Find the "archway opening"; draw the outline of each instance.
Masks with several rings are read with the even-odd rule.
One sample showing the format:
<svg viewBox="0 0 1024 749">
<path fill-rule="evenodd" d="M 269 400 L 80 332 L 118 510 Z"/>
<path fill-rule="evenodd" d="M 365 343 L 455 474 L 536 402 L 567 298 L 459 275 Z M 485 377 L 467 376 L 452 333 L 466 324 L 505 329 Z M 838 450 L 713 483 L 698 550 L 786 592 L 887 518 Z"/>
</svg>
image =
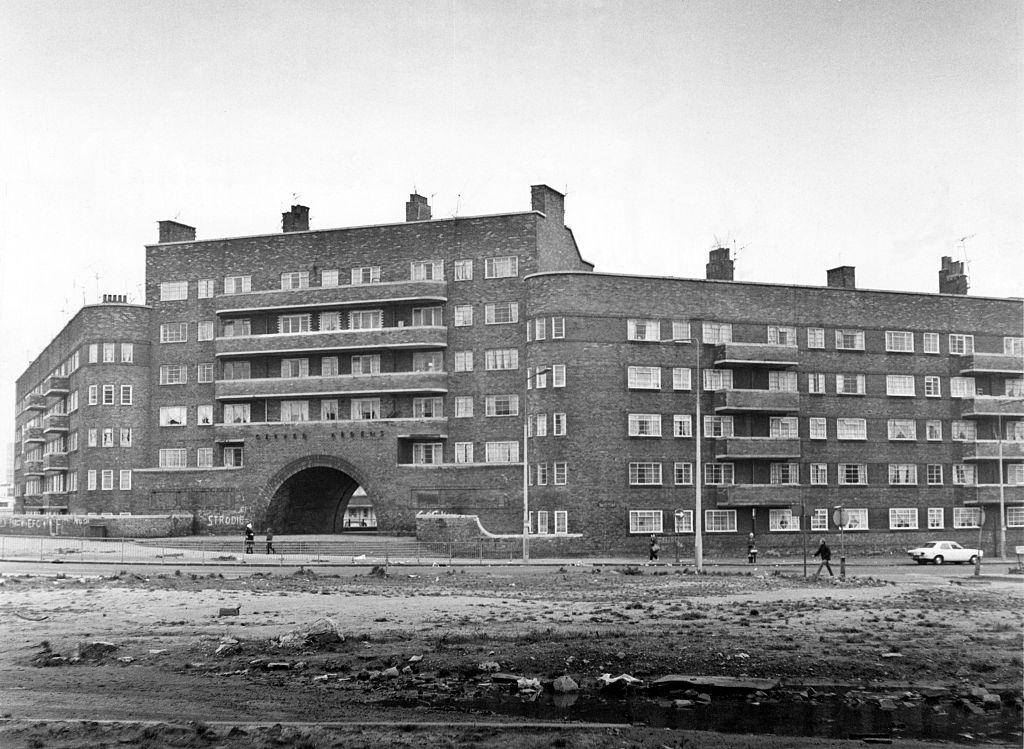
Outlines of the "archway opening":
<svg viewBox="0 0 1024 749">
<path fill-rule="evenodd" d="M 345 516 L 350 500 L 359 488 L 359 484 L 353 477 L 338 469 L 325 466 L 316 466 L 303 469 L 287 478 L 273 495 L 266 512 L 266 524 L 274 528 L 275 532 L 283 534 L 315 534 L 340 533 L 345 530 Z"/>
</svg>

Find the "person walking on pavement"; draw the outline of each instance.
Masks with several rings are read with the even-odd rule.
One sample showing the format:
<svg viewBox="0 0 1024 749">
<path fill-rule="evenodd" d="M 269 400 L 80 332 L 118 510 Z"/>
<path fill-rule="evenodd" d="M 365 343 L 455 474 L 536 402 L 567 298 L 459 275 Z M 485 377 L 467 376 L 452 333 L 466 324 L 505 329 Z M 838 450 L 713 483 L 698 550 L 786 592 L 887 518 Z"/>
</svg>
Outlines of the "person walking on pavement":
<svg viewBox="0 0 1024 749">
<path fill-rule="evenodd" d="M 271 554 L 275 553 L 273 545 L 273 530 L 270 526 L 266 530 L 266 554 Z"/>
<path fill-rule="evenodd" d="M 748 537 L 748 564 L 752 564 L 756 563 L 757 553 L 758 553 L 755 541 L 755 534 L 751 532 Z"/>
<path fill-rule="evenodd" d="M 254 541 L 255 535 L 251 523 L 246 525 L 244 530 L 245 546 L 245 554 L 252 554 L 254 550 Z"/>
<path fill-rule="evenodd" d="M 649 561 L 657 561 L 660 548 L 657 538 L 656 534 L 652 533 L 650 539 L 650 546 Z"/>
<path fill-rule="evenodd" d="M 820 557 L 821 561 L 817 570 L 814 576 L 816 580 L 819 576 L 823 566 L 828 570 L 830 577 L 834 577 L 832 569 L 830 565 L 831 551 L 824 538 L 821 538 L 819 547 L 813 554 L 814 557 Z"/>
</svg>

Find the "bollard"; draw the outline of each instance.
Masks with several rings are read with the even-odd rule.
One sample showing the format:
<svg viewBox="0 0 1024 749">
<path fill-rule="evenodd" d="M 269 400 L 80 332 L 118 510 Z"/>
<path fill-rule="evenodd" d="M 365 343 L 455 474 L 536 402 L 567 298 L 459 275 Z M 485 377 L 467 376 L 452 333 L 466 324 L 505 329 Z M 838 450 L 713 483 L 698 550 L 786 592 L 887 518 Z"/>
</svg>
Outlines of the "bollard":
<svg viewBox="0 0 1024 749">
<path fill-rule="evenodd" d="M 845 581 L 846 577 L 846 560 L 845 556 L 840 556 L 840 580 Z"/>
<path fill-rule="evenodd" d="M 974 574 L 975 577 L 979 577 L 981 569 L 981 558 L 980 553 L 975 557 Z"/>
</svg>

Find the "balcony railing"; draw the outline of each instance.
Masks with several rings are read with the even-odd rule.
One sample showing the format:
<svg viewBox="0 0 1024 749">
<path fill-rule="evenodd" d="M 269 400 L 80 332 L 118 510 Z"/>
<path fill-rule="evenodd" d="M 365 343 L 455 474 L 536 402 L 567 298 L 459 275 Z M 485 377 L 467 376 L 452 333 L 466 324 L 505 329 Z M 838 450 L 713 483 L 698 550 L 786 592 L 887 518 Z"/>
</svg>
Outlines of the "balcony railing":
<svg viewBox="0 0 1024 749">
<path fill-rule="evenodd" d="M 979 441 L 971 443 L 964 443 L 963 450 L 963 459 L 968 461 L 981 460 L 997 460 L 1000 455 L 1000 445 L 998 439 L 988 441 Z M 1024 459 L 1024 442 L 1003 440 L 1002 445 L 1002 456 L 1004 460 L 1018 461 Z"/>
<path fill-rule="evenodd" d="M 957 500 L 962 501 L 964 505 L 985 505 L 1000 504 L 1000 488 L 998 484 L 984 484 L 982 485 L 957 486 L 955 496 Z M 1024 502 L 1024 485 L 1008 485 L 1003 485 L 1004 503 L 1019 503 Z"/>
<path fill-rule="evenodd" d="M 1018 396 L 976 396 L 961 398 L 961 413 L 962 417 L 994 416 L 1015 417 L 1024 416 L 1024 397 Z"/>
<path fill-rule="evenodd" d="M 50 453 L 43 456 L 43 465 L 44 471 L 67 471 L 69 468 L 69 459 L 67 453 Z"/>
<path fill-rule="evenodd" d="M 266 312 L 270 313 L 291 310 L 311 311 L 343 308 L 347 306 L 365 306 L 370 304 L 389 305 L 407 302 L 425 302 L 442 304 L 447 301 L 447 284 L 445 280 L 435 281 L 405 281 L 371 284 L 343 285 L 332 287 L 313 287 L 301 289 L 257 291 L 238 294 L 217 296 L 217 315 Z"/>
<path fill-rule="evenodd" d="M 717 500 L 717 507 L 784 507 L 799 506 L 804 495 L 804 488 L 798 485 L 770 484 L 738 484 L 714 487 Z"/>
<path fill-rule="evenodd" d="M 296 422 L 260 421 L 214 424 L 216 442 L 241 442 L 259 438 L 263 435 L 288 434 L 298 431 L 308 431 L 314 434 L 339 434 L 346 439 L 395 439 L 428 436 L 433 439 L 446 439 L 447 417 L 431 418 L 393 418 L 358 420 L 345 418 L 334 420 L 313 420 Z"/>
<path fill-rule="evenodd" d="M 44 396 L 49 397 L 62 397 L 68 394 L 70 390 L 69 378 L 65 376 L 49 376 L 44 382 Z"/>
<path fill-rule="evenodd" d="M 750 367 L 787 368 L 795 366 L 799 363 L 798 351 L 797 347 L 784 346 L 776 344 L 758 343 L 732 343 L 717 344 L 714 351 L 713 360 L 715 367 L 733 367 L 737 366 Z"/>
<path fill-rule="evenodd" d="M 747 437 L 732 437 L 716 440 L 714 451 L 717 459 L 721 460 L 730 459 L 737 460 L 752 459 L 798 458 L 801 454 L 801 444 L 799 438 Z"/>
<path fill-rule="evenodd" d="M 27 412 L 29 410 L 40 411 L 45 411 L 47 407 L 47 401 L 46 397 L 40 394 L 29 394 L 24 401 L 24 408 Z"/>
<path fill-rule="evenodd" d="M 52 414 L 44 418 L 44 424 L 43 429 L 44 433 L 61 433 L 69 431 L 69 417 L 64 414 Z"/>
<path fill-rule="evenodd" d="M 799 392 L 760 390 L 719 390 L 714 393 L 713 407 L 717 413 L 748 412 L 789 413 L 798 411 L 800 404 L 800 396 Z"/>
<path fill-rule="evenodd" d="M 42 460 L 28 460 L 23 463 L 22 473 L 26 476 L 41 476 L 44 472 L 44 464 Z"/>
<path fill-rule="evenodd" d="M 961 357 L 961 375 L 967 375 L 977 373 L 1006 374 L 1020 376 L 1024 368 L 1024 356 L 1018 355 L 995 353 L 976 353 L 969 356 Z"/>
<path fill-rule="evenodd" d="M 372 375 L 356 375 L 285 378 L 265 378 L 234 380 L 218 380 L 215 385 L 215 398 L 220 399 L 270 398 L 277 397 L 293 398 L 335 396 L 351 397 L 384 393 L 425 393 L 442 394 L 447 392 L 447 374 L 442 371 L 432 372 L 409 372 L 383 373 Z"/>
<path fill-rule="evenodd" d="M 447 344 L 447 328 L 443 326 L 407 326 L 386 328 L 255 335 L 231 337 L 218 337 L 215 341 L 216 356 L 235 356 L 295 353 L 318 351 L 335 351 L 398 348 L 417 349 L 444 348 Z"/>
<path fill-rule="evenodd" d="M 24 428 L 22 434 L 24 443 L 41 443 L 46 441 L 42 427 L 31 427 L 29 428 Z"/>
</svg>

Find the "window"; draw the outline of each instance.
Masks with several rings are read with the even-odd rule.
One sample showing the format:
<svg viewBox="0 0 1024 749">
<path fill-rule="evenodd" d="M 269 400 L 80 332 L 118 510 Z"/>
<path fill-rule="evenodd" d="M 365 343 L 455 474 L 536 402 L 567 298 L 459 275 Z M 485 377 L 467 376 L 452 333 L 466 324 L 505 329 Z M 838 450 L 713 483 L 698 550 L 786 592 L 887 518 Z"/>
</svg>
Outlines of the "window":
<svg viewBox="0 0 1024 749">
<path fill-rule="evenodd" d="M 828 481 L 827 474 L 827 464 L 823 463 L 812 463 L 810 466 L 810 485 L 827 485 Z"/>
<path fill-rule="evenodd" d="M 319 313 L 319 330 L 322 332 L 341 330 L 341 313 L 336 311 L 328 311 Z"/>
<path fill-rule="evenodd" d="M 507 257 L 485 258 L 485 278 L 488 279 L 508 277 L 514 277 L 518 275 L 518 258 L 514 256 Z"/>
<path fill-rule="evenodd" d="M 380 310 L 357 310 L 349 313 L 349 329 L 379 329 L 383 327 L 383 312 Z"/>
<path fill-rule="evenodd" d="M 970 464 L 954 464 L 952 467 L 952 483 L 955 485 L 976 485 L 976 475 L 975 466 Z"/>
<path fill-rule="evenodd" d="M 355 376 L 370 375 L 375 375 L 380 373 L 381 358 L 379 354 L 374 354 L 370 355 L 353 355 L 351 358 L 351 374 Z"/>
<path fill-rule="evenodd" d="M 1004 355 L 1013 356 L 1019 356 L 1024 355 L 1024 337 L 1003 337 L 1003 351 Z"/>
<path fill-rule="evenodd" d="M 548 467 L 546 463 L 538 463 L 535 467 L 536 484 L 539 486 L 544 486 L 548 484 Z"/>
<path fill-rule="evenodd" d="M 866 508 L 846 508 L 847 518 L 848 521 L 844 530 L 868 530 L 868 512 Z"/>
<path fill-rule="evenodd" d="M 470 259 L 466 260 L 456 260 L 454 263 L 454 281 L 467 281 L 473 279 L 473 260 Z"/>
<path fill-rule="evenodd" d="M 926 440 L 931 441 L 942 441 L 942 420 L 926 420 Z"/>
<path fill-rule="evenodd" d="M 200 383 L 208 383 L 213 382 L 214 365 L 211 361 L 210 363 L 201 363 L 197 365 L 197 381 Z"/>
<path fill-rule="evenodd" d="M 955 420 L 951 422 L 951 438 L 953 441 L 968 442 L 974 442 L 977 438 L 977 426 L 975 422 L 964 420 Z"/>
<path fill-rule="evenodd" d="M 309 405 L 308 401 L 302 400 L 297 401 L 282 401 L 280 405 L 280 421 L 289 423 L 309 421 Z"/>
<path fill-rule="evenodd" d="M 113 470 L 106 469 L 101 471 L 101 490 L 113 490 Z"/>
<path fill-rule="evenodd" d="M 226 337 L 238 337 L 251 335 L 251 320 L 247 318 L 240 318 L 232 320 L 226 320 L 223 325 L 223 335 Z"/>
<path fill-rule="evenodd" d="M 321 281 L 320 283 L 321 287 L 337 287 L 340 282 L 340 275 L 338 269 L 321 270 Z"/>
<path fill-rule="evenodd" d="M 169 365 L 161 365 L 159 372 L 159 381 L 161 385 L 186 384 L 187 380 L 187 367 L 183 364 L 171 364 Z"/>
<path fill-rule="evenodd" d="M 566 369 L 564 364 L 556 364 L 551 366 L 552 383 L 552 387 L 557 388 L 563 388 L 566 384 Z"/>
<path fill-rule="evenodd" d="M 656 342 L 660 341 L 660 321 L 647 319 L 629 319 L 627 322 L 627 338 L 631 341 L 641 341 Z"/>
<path fill-rule="evenodd" d="M 864 333 L 860 330 L 847 330 L 837 329 L 835 333 L 836 349 L 841 350 L 864 350 Z"/>
<path fill-rule="evenodd" d="M 454 416 L 457 418 L 463 418 L 472 417 L 474 414 L 474 402 L 472 396 L 455 396 L 454 403 L 455 411 Z"/>
<path fill-rule="evenodd" d="M 503 441 L 499 442 L 485 442 L 485 463 L 508 463 L 519 462 L 519 443 L 514 441 Z"/>
<path fill-rule="evenodd" d="M 223 408 L 223 415 L 224 423 L 228 424 L 235 423 L 250 423 L 250 404 L 243 403 L 241 404 L 225 404 Z"/>
<path fill-rule="evenodd" d="M 95 428 L 91 428 L 87 430 L 87 447 L 97 447 L 97 436 L 98 430 Z"/>
<path fill-rule="evenodd" d="M 769 530 L 775 532 L 792 532 L 799 531 L 800 527 L 800 520 L 799 516 L 793 516 L 791 509 L 769 509 Z"/>
<path fill-rule="evenodd" d="M 413 464 L 422 465 L 439 464 L 443 462 L 443 443 L 413 443 L 412 458 Z"/>
<path fill-rule="evenodd" d="M 214 321 L 200 321 L 197 326 L 197 340 L 202 341 L 214 340 Z"/>
<path fill-rule="evenodd" d="M 825 394 L 826 390 L 826 375 L 823 373 L 810 373 L 807 375 L 808 387 L 808 392 L 812 394 Z"/>
<path fill-rule="evenodd" d="M 224 467 L 232 467 L 239 468 L 243 466 L 243 449 L 240 445 L 233 447 L 224 447 L 222 455 L 223 463 Z"/>
<path fill-rule="evenodd" d="M 913 375 L 886 375 L 886 393 L 890 396 L 915 396 L 915 383 Z"/>
<path fill-rule="evenodd" d="M 562 412 L 556 412 L 552 414 L 552 434 L 555 436 L 566 436 L 566 414 Z"/>
<path fill-rule="evenodd" d="M 976 528 L 980 527 L 980 508 L 974 507 L 953 507 L 953 527 L 958 529 L 963 528 Z"/>
<path fill-rule="evenodd" d="M 114 399 L 115 385 L 103 385 L 102 390 L 102 405 L 114 405 Z"/>
<path fill-rule="evenodd" d="M 77 492 L 78 488 L 78 471 L 70 471 L 67 475 L 67 491 L 73 493 Z"/>
<path fill-rule="evenodd" d="M 926 397 L 941 397 L 941 378 L 937 376 L 924 376 L 924 393 Z"/>
<path fill-rule="evenodd" d="M 673 390 L 679 390 L 688 391 L 692 389 L 692 372 L 690 368 L 680 367 L 675 367 L 672 369 L 673 385 Z"/>
<path fill-rule="evenodd" d="M 182 468 L 187 466 L 187 456 L 185 448 L 164 448 L 159 450 L 159 468 Z"/>
<path fill-rule="evenodd" d="M 709 391 L 728 390 L 733 388 L 733 371 L 729 369 L 705 369 L 703 372 L 704 390 Z"/>
<path fill-rule="evenodd" d="M 812 511 L 810 518 L 810 529 L 813 531 L 828 531 L 828 509 L 819 508 Z"/>
<path fill-rule="evenodd" d="M 1012 397 L 1020 397 L 1024 396 L 1024 378 L 1007 378 L 1005 381 L 1005 395 Z"/>
<path fill-rule="evenodd" d="M 888 469 L 889 485 L 917 485 L 917 466 L 914 464 L 889 464 Z"/>
<path fill-rule="evenodd" d="M 1006 522 L 1008 527 L 1024 527 L 1024 506 L 1015 506 L 1011 507 L 1006 507 Z"/>
<path fill-rule="evenodd" d="M 770 437 L 780 439 L 798 438 L 798 425 L 799 421 L 797 417 L 771 417 L 769 421 Z"/>
<path fill-rule="evenodd" d="M 321 377 L 331 377 L 339 375 L 339 358 L 336 356 L 326 356 L 321 358 L 321 364 L 320 373 Z"/>
<path fill-rule="evenodd" d="M 224 294 L 234 294 L 247 293 L 251 291 L 251 276 L 228 276 L 224 278 Z"/>
<path fill-rule="evenodd" d="M 842 395 L 861 395 L 865 394 L 865 375 L 861 374 L 836 374 L 836 393 Z"/>
<path fill-rule="evenodd" d="M 213 467 L 213 447 L 203 447 L 197 449 L 197 467 L 204 468 L 209 468 Z"/>
<path fill-rule="evenodd" d="M 473 371 L 473 351 L 457 351 L 454 355 L 454 368 L 455 372 L 469 372 Z"/>
<path fill-rule="evenodd" d="M 64 409 L 65 413 L 70 414 L 78 410 L 79 404 L 79 390 L 72 390 L 65 399 L 65 407 Z M 124 387 L 131 387 L 129 386 L 122 386 L 122 393 Z"/>
<path fill-rule="evenodd" d="M 251 366 L 249 361 L 228 361 L 223 364 L 224 379 L 229 380 L 249 379 L 251 375 Z"/>
<path fill-rule="evenodd" d="M 133 385 L 120 385 L 120 401 L 121 405 L 132 405 L 133 401 Z"/>
<path fill-rule="evenodd" d="M 974 353 L 974 336 L 967 334 L 949 334 L 949 351 L 950 355 L 970 355 Z"/>
<path fill-rule="evenodd" d="M 673 468 L 675 485 L 693 485 L 693 467 L 692 463 L 686 462 L 675 462 Z"/>
<path fill-rule="evenodd" d="M 529 417 L 528 425 L 529 429 L 529 435 L 540 437 L 547 436 L 547 414 L 536 414 Z"/>
<path fill-rule="evenodd" d="M 551 339 L 564 339 L 565 335 L 565 326 L 564 317 L 551 317 Z"/>
<path fill-rule="evenodd" d="M 769 391 L 778 392 L 798 392 L 797 379 L 797 373 L 789 371 L 769 371 Z"/>
<path fill-rule="evenodd" d="M 351 419 L 356 420 L 372 420 L 380 418 L 380 398 L 351 399 Z"/>
<path fill-rule="evenodd" d="M 414 372 L 439 372 L 443 370 L 443 356 L 442 352 L 437 351 L 433 352 L 413 352 L 412 368 Z"/>
<path fill-rule="evenodd" d="M 175 343 L 187 341 L 187 323 L 181 322 L 179 323 L 173 323 L 161 324 L 160 329 L 160 343 Z"/>
<path fill-rule="evenodd" d="M 809 417 L 808 421 L 809 427 L 809 438 L 813 440 L 822 440 L 827 439 L 827 421 L 825 417 Z"/>
<path fill-rule="evenodd" d="M 87 470 L 87 489 L 90 491 L 94 491 L 97 487 L 97 474 L 96 470 Z M 26 493 L 29 493 L 27 489 L 26 488 Z"/>
<path fill-rule="evenodd" d="M 379 283 L 381 279 L 381 271 L 380 266 L 365 266 L 363 267 L 356 267 L 351 269 L 351 283 L 355 285 L 359 285 L 375 283 Z"/>
<path fill-rule="evenodd" d="M 944 528 L 944 513 L 943 508 L 932 507 L 927 509 L 927 521 L 928 529 L 932 530 Z"/>
<path fill-rule="evenodd" d="M 825 349 L 825 330 L 822 328 L 807 328 L 807 347 L 810 349 Z"/>
<path fill-rule="evenodd" d="M 655 534 L 663 532 L 662 521 L 662 511 L 658 510 L 629 510 L 629 532 L 633 534 Z"/>
<path fill-rule="evenodd" d="M 454 444 L 455 452 L 455 463 L 474 463 L 473 450 L 473 442 L 457 442 Z M 460 280 L 457 276 L 456 280 Z M 460 279 L 464 281 L 468 279 Z"/>
<path fill-rule="evenodd" d="M 693 510 L 678 510 L 674 512 L 674 529 L 675 533 L 693 533 Z"/>
<path fill-rule="evenodd" d="M 306 358 L 297 358 L 295 359 L 281 359 L 280 377 L 285 378 L 309 377 L 309 360 Z"/>
<path fill-rule="evenodd" d="M 336 399 L 322 399 L 320 403 L 320 421 L 337 421 L 340 416 L 338 400 Z"/>
<path fill-rule="evenodd" d="M 131 483 L 132 471 L 123 469 L 119 471 L 119 490 L 131 490 Z"/>
<path fill-rule="evenodd" d="M 640 414 L 632 413 L 628 415 L 628 435 L 642 437 L 661 437 L 661 414 Z"/>
<path fill-rule="evenodd" d="M 782 346 L 793 347 L 797 347 L 796 332 L 796 327 L 780 326 L 768 326 L 768 343 Z"/>
<path fill-rule="evenodd" d="M 844 440 L 866 440 L 866 420 L 862 418 L 837 418 L 837 439 Z"/>
<path fill-rule="evenodd" d="M 631 462 L 629 465 L 629 485 L 661 485 L 662 481 L 661 463 L 645 462 Z"/>
<path fill-rule="evenodd" d="M 518 369 L 518 349 L 490 349 L 485 352 L 485 369 L 489 371 L 500 370 L 513 370 Z"/>
<path fill-rule="evenodd" d="M 974 397 L 976 393 L 976 386 L 974 377 L 950 377 L 950 397 L 957 398 Z"/>
<path fill-rule="evenodd" d="M 732 416 L 704 416 L 704 436 L 710 438 L 718 438 L 733 437 L 733 432 L 734 422 Z"/>
<path fill-rule="evenodd" d="M 311 314 L 290 314 L 278 316 L 278 333 L 283 334 L 290 334 L 294 333 L 307 332 L 311 330 Z"/>
<path fill-rule="evenodd" d="M 120 359 L 122 363 L 133 363 L 134 353 L 134 345 L 131 343 L 121 343 L 120 348 Z"/>
<path fill-rule="evenodd" d="M 518 322 L 518 302 L 485 303 L 485 324 L 506 324 Z"/>
<path fill-rule="evenodd" d="M 188 281 L 181 281 L 179 282 L 164 282 L 159 284 L 159 289 L 160 301 L 167 301 L 184 300 L 188 298 Z"/>
<path fill-rule="evenodd" d="M 410 279 L 414 281 L 435 280 L 442 280 L 444 277 L 443 266 L 443 262 L 437 261 L 418 261 L 410 263 Z"/>
<path fill-rule="evenodd" d="M 553 483 L 556 485 L 567 485 L 567 462 L 553 462 Z"/>
<path fill-rule="evenodd" d="M 119 443 L 121 447 L 131 448 L 132 444 L 132 428 L 119 428 Z"/>
<path fill-rule="evenodd" d="M 732 463 L 706 463 L 704 467 L 705 480 L 705 484 L 710 485 L 730 485 L 734 483 L 734 467 Z"/>
<path fill-rule="evenodd" d="M 912 419 L 890 419 L 888 422 L 888 439 L 895 441 L 912 441 L 917 439 L 916 432 L 916 421 Z"/>
<path fill-rule="evenodd" d="M 513 416 L 518 415 L 519 409 L 519 400 L 518 395 L 512 394 L 503 394 L 501 395 L 488 395 L 485 399 L 485 412 L 486 416 Z"/>
<path fill-rule="evenodd" d="M 737 528 L 736 525 L 737 514 L 735 510 L 705 510 L 705 527 L 708 533 L 735 532 Z"/>
<path fill-rule="evenodd" d="M 627 375 L 628 387 L 632 389 L 644 389 L 659 390 L 661 387 L 661 371 L 660 367 L 637 366 L 629 366 L 627 369 Z"/>
<path fill-rule="evenodd" d="M 928 485 L 943 485 L 943 468 L 942 464 L 928 464 L 926 468 L 926 479 Z"/>
<path fill-rule="evenodd" d="M 416 308 L 412 309 L 411 323 L 413 327 L 438 326 L 443 325 L 443 308 L 439 306 L 434 307 Z"/>
<path fill-rule="evenodd" d="M 918 513 L 917 508 L 890 508 L 889 513 L 889 530 L 916 530 L 918 527 Z"/>
<path fill-rule="evenodd" d="M 281 284 L 280 286 L 281 290 L 293 290 L 309 288 L 309 275 L 308 271 L 297 271 L 295 272 L 286 272 L 281 274 L 280 278 Z"/>
<path fill-rule="evenodd" d="M 774 485 L 794 485 L 799 484 L 799 463 L 770 463 L 770 483 Z"/>
<path fill-rule="evenodd" d="M 940 354 L 940 346 L 939 342 L 940 338 L 938 333 L 930 332 L 922 333 L 923 345 L 923 351 L 927 354 Z"/>
<path fill-rule="evenodd" d="M 413 418 L 439 418 L 443 416 L 443 397 L 415 397 L 413 400 Z"/>
<path fill-rule="evenodd" d="M 184 406 L 170 406 L 168 407 L 160 407 L 159 414 L 159 420 L 160 426 L 183 426 L 187 425 L 187 408 Z"/>
<path fill-rule="evenodd" d="M 675 414 L 673 417 L 673 437 L 688 438 L 693 436 L 692 427 L 692 420 L 690 414 Z"/>
<path fill-rule="evenodd" d="M 715 344 L 728 343 L 732 341 L 732 323 L 727 323 L 705 321 L 702 325 L 702 334 L 704 343 Z"/>
<path fill-rule="evenodd" d="M 531 340 L 531 334 L 533 340 L 540 341 L 546 339 L 546 318 L 537 318 L 528 323 L 527 328 L 527 340 Z"/>
<path fill-rule="evenodd" d="M 1024 464 L 1018 463 L 1011 463 L 1006 466 L 1007 476 L 1006 483 L 1012 486 L 1019 486 L 1024 485 Z"/>
<path fill-rule="evenodd" d="M 553 513 L 554 517 L 554 531 L 556 535 L 564 535 L 568 533 L 567 526 L 567 511 L 556 511 Z"/>
<path fill-rule="evenodd" d="M 113 428 L 104 428 L 101 433 L 101 443 L 102 447 L 114 447 L 114 432 Z M 48 446 L 55 443 L 50 442 Z"/>
<path fill-rule="evenodd" d="M 99 348 L 98 344 L 90 344 L 88 351 L 88 359 L 89 363 L 97 363 L 99 355 Z"/>
<path fill-rule="evenodd" d="M 455 305 L 453 309 L 453 325 L 457 327 L 472 326 L 473 322 L 473 309 L 472 305 Z"/>
<path fill-rule="evenodd" d="M 908 331 L 886 331 L 885 336 L 886 352 L 914 352 L 914 340 L 913 333 Z"/>
<path fill-rule="evenodd" d="M 198 298 L 213 298 L 215 291 L 215 279 L 200 279 L 197 284 L 198 290 Z"/>
<path fill-rule="evenodd" d="M 867 485 L 867 468 L 866 464 L 860 464 L 840 463 L 838 466 L 838 480 L 840 485 Z"/>
</svg>

